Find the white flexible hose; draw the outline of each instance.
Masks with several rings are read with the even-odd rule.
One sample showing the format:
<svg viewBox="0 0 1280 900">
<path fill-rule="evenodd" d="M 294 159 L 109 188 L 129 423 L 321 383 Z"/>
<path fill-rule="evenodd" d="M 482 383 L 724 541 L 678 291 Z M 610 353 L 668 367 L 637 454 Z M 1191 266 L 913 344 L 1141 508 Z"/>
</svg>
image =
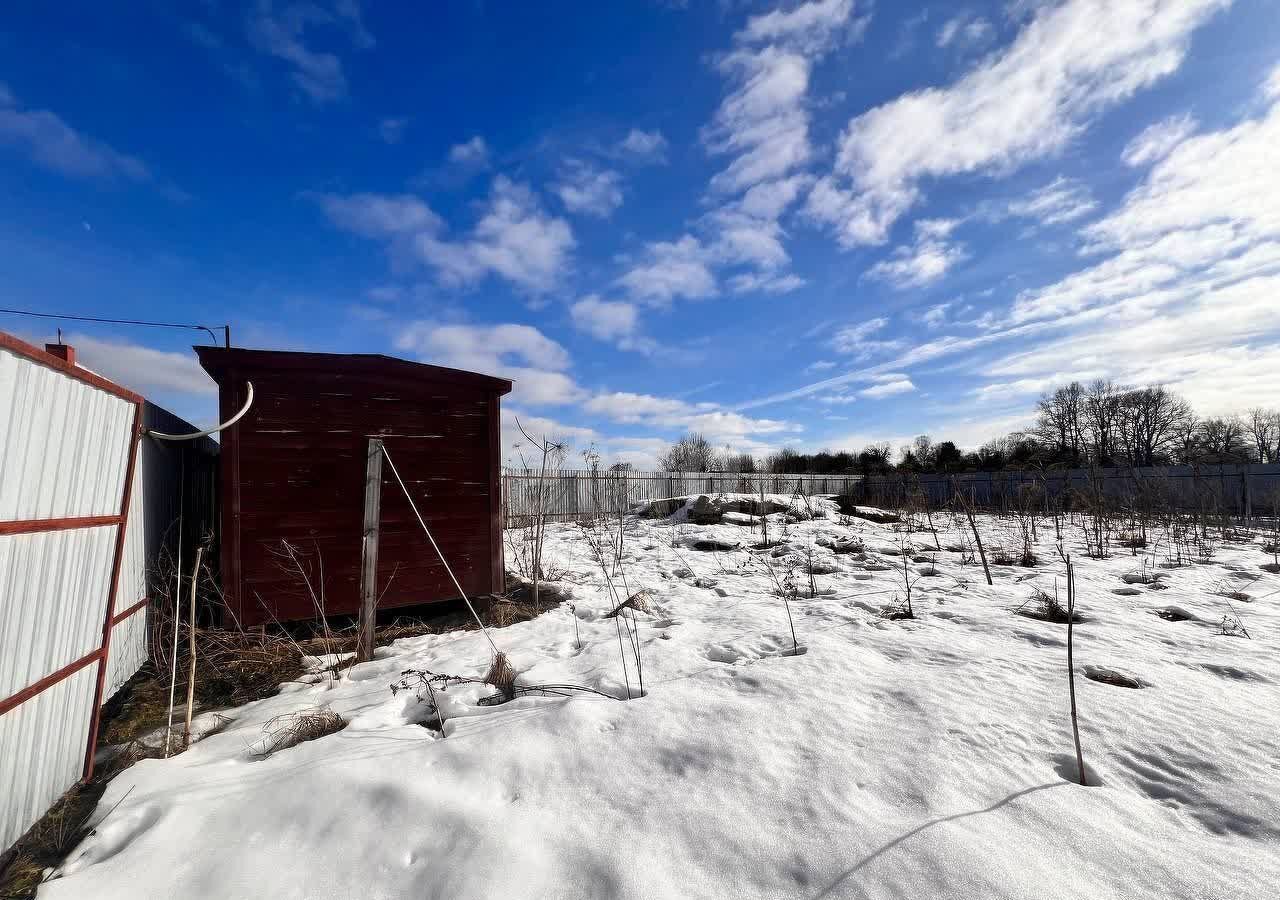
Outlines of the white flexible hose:
<svg viewBox="0 0 1280 900">
<path fill-rule="evenodd" d="M 226 422 L 206 430 L 188 434 L 176 435 L 158 432 L 150 429 L 145 429 L 143 433 L 162 440 L 177 441 L 193 440 L 217 433 L 234 424 L 248 412 L 254 400 L 254 389 L 251 382 L 246 382 L 248 393 L 244 407 Z"/>
</svg>

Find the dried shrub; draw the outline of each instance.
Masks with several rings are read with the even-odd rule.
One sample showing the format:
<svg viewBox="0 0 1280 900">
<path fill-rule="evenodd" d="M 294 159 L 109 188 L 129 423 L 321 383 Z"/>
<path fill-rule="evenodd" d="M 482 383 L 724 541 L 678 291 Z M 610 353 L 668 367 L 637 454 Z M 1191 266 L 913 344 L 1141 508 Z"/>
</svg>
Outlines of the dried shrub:
<svg viewBox="0 0 1280 900">
<path fill-rule="evenodd" d="M 495 656 L 491 665 L 483 680 L 486 683 L 498 689 L 504 700 L 509 701 L 515 697 L 515 683 L 516 673 L 505 653 L 498 652 Z"/>
<path fill-rule="evenodd" d="M 265 759 L 277 752 L 342 730 L 348 724 L 343 717 L 328 707 L 314 707 L 276 716 L 263 724 L 264 737 L 249 749 L 254 759 Z"/>
<path fill-rule="evenodd" d="M 1022 615 L 1040 620 L 1058 624 L 1065 624 L 1071 621 L 1077 622 L 1081 621 L 1079 614 L 1069 615 L 1067 609 L 1061 604 L 1056 591 L 1051 594 L 1039 588 L 1034 588 L 1028 600 L 1018 607 L 1017 612 Z"/>
<path fill-rule="evenodd" d="M 993 564 L 1005 566 L 1012 566 L 1018 563 L 1018 559 L 1013 553 L 1002 547 L 999 546 L 992 549 L 991 560 Z"/>
</svg>

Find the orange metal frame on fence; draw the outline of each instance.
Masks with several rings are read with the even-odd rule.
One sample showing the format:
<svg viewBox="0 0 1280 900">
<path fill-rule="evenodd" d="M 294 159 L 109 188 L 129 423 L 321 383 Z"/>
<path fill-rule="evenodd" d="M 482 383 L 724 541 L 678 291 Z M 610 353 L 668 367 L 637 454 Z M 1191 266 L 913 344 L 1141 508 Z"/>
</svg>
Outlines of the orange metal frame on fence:
<svg viewBox="0 0 1280 900">
<path fill-rule="evenodd" d="M 91 779 L 94 766 L 94 750 L 97 740 L 110 651 L 111 637 L 114 627 L 146 607 L 146 597 L 117 614 L 114 610 L 125 546 L 131 497 L 142 425 L 143 398 L 95 374 L 6 334 L 0 332 L 0 347 L 127 401 L 134 406 L 128 458 L 119 512 L 115 515 L 74 517 L 0 522 L 0 536 L 116 525 L 117 529 L 110 581 L 98 648 L 40 679 L 9 697 L 0 699 L 0 716 L 5 714 L 96 661 L 98 668 L 83 773 L 83 780 Z"/>
</svg>

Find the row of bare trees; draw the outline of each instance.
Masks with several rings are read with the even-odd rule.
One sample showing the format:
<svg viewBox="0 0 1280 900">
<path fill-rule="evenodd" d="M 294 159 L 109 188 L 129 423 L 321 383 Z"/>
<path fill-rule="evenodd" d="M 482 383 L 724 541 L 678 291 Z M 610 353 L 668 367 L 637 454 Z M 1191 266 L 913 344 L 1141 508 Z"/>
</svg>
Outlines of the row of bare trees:
<svg viewBox="0 0 1280 900">
<path fill-rule="evenodd" d="M 1168 462 L 1280 462 L 1280 409 L 1255 408 L 1242 415 L 1200 418 L 1185 399 L 1163 386 L 1125 387 L 1101 378 L 1085 385 L 1075 381 L 1044 394 L 1039 402 L 1036 427 L 1027 435 L 1051 450 L 1061 461 L 1076 463 L 1155 465 Z"/>
</svg>

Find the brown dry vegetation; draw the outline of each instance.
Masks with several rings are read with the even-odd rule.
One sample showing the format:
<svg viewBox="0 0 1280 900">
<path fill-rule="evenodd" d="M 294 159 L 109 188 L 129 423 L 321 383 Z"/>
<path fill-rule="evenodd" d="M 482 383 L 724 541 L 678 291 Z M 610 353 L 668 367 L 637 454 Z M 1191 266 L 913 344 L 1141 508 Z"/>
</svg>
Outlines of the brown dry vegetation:
<svg viewBox="0 0 1280 900">
<path fill-rule="evenodd" d="M 88 833 L 86 826 L 110 780 L 139 759 L 163 757 L 163 730 L 167 724 L 170 689 L 170 667 L 147 663 L 104 707 L 97 751 L 100 760 L 91 783 L 73 786 L 0 860 L 0 900 L 31 900 L 46 869 L 58 865 Z M 304 675 L 303 656 L 354 653 L 359 638 L 354 621 L 336 630 L 304 626 L 252 632 L 214 628 L 196 629 L 195 709 L 201 713 L 232 707 L 275 694 L 281 684 Z M 531 619 L 557 605 L 565 599 L 546 584 L 541 585 L 539 604 L 535 607 L 528 584 L 509 578 L 506 596 L 474 598 L 476 610 L 486 627 L 501 627 Z M 426 608 L 420 616 L 399 616 L 375 630 L 375 646 L 384 646 L 399 639 L 449 631 L 477 629 L 477 624 L 461 602 Z M 266 735 L 272 751 L 339 730 L 346 724 L 337 717 L 310 716 L 303 721 L 279 722 L 279 736 Z M 183 709 L 189 666 L 185 633 L 179 642 L 173 753 L 182 751 Z M 337 672 L 351 665 L 347 660 L 332 667 Z"/>
</svg>

